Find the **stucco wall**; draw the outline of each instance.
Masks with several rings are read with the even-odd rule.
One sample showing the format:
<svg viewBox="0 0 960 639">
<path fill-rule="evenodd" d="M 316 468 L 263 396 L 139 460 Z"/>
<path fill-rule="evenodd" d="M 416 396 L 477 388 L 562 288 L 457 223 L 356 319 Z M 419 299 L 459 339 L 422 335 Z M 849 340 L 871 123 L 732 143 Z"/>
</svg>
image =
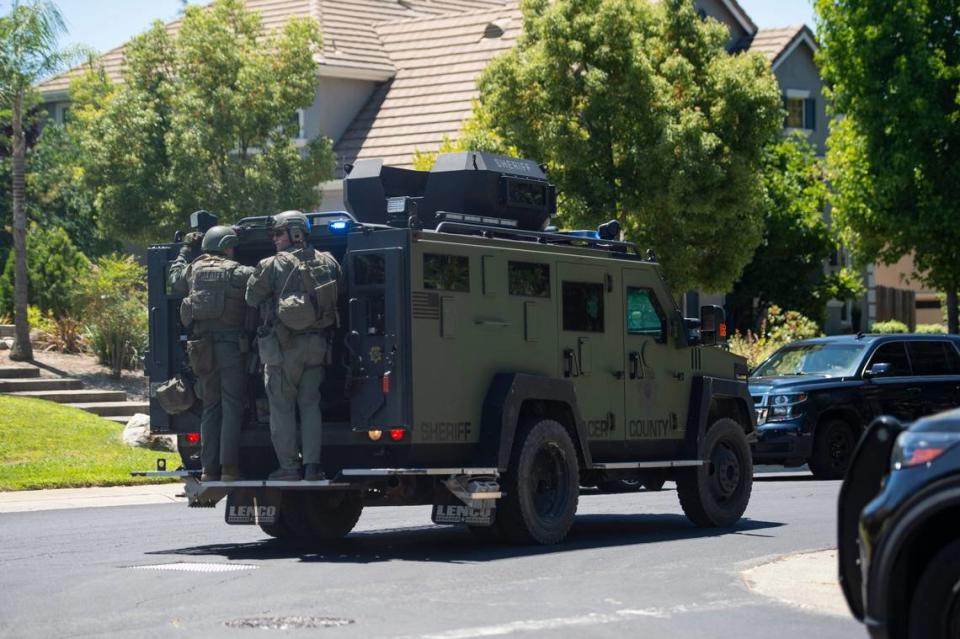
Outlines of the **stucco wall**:
<svg viewBox="0 0 960 639">
<path fill-rule="evenodd" d="M 376 82 L 336 78 L 320 77 L 314 103 L 304 111 L 303 127 L 305 138 L 312 139 L 325 134 L 336 143 L 369 98 L 377 85 Z"/>
<path fill-rule="evenodd" d="M 745 36 L 746 32 L 730 11 L 728 11 L 721 0 L 696 0 L 696 5 L 697 9 L 703 9 L 707 16 L 711 17 L 725 24 L 729 29 L 731 33 L 730 43 L 735 43 Z"/>
</svg>

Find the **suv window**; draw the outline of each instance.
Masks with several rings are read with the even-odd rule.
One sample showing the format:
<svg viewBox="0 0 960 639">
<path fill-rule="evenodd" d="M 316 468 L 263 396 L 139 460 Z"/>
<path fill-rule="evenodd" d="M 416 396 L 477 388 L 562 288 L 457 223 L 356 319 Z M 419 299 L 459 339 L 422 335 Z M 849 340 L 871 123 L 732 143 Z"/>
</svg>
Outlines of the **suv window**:
<svg viewBox="0 0 960 639">
<path fill-rule="evenodd" d="M 956 352 L 952 345 L 942 341 L 908 342 L 908 348 L 914 371 L 916 375 L 941 375 L 956 374 L 958 370 L 956 364 Z M 949 358 L 948 349 L 952 351 L 953 359 Z"/>
<path fill-rule="evenodd" d="M 910 363 L 906 353 L 905 344 L 902 342 L 891 342 L 880 346 L 875 352 L 868 365 L 869 368 L 878 363 L 888 363 L 892 365 L 891 375 L 910 375 Z"/>
<path fill-rule="evenodd" d="M 603 285 L 598 283 L 562 282 L 563 330 L 578 332 L 604 332 L 604 296 Z"/>
<path fill-rule="evenodd" d="M 663 340 L 665 332 L 664 328 L 665 318 L 652 290 L 644 288 L 628 287 L 627 292 L 626 317 L 627 330 L 629 334 L 653 336 L 659 341 Z"/>
<path fill-rule="evenodd" d="M 423 288 L 429 290 L 437 290 L 457 292 L 469 292 L 469 260 L 467 256 L 432 254 L 423 254 L 423 267 L 424 277 Z"/>
</svg>

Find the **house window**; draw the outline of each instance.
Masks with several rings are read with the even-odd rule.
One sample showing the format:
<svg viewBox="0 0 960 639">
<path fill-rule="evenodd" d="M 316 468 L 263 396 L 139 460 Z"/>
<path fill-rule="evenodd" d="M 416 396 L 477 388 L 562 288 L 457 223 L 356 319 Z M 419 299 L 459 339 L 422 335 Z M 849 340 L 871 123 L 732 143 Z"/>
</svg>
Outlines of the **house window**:
<svg viewBox="0 0 960 639">
<path fill-rule="evenodd" d="M 785 123 L 785 127 L 790 129 L 809 130 L 816 130 L 816 99 L 811 97 L 808 91 L 804 91 L 788 90 L 784 98 L 784 106 L 787 112 Z"/>
<path fill-rule="evenodd" d="M 288 125 L 293 132 L 296 139 L 304 139 L 303 114 L 303 110 L 298 110 L 293 113 L 288 124 Z"/>
</svg>

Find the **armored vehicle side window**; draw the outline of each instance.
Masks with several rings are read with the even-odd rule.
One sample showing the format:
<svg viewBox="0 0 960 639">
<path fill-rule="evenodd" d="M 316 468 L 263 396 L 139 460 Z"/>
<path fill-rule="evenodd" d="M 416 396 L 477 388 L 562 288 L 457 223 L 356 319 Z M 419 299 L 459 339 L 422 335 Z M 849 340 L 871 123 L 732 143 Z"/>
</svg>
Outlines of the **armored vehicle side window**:
<svg viewBox="0 0 960 639">
<path fill-rule="evenodd" d="M 645 335 L 654 337 L 659 341 L 663 341 L 665 334 L 665 317 L 652 290 L 643 288 L 627 287 L 626 321 L 628 333 L 636 335 Z"/>
<path fill-rule="evenodd" d="M 955 360 L 956 352 L 950 344 L 940 341 L 908 342 L 908 350 L 913 366 L 916 375 L 946 375 L 958 373 Z M 954 359 L 948 359 L 948 349 L 953 352 Z"/>
<path fill-rule="evenodd" d="M 910 365 L 906 353 L 904 342 L 892 342 L 880 346 L 876 351 L 868 364 L 868 368 L 878 363 L 888 363 L 892 365 L 891 375 L 910 375 Z"/>
<path fill-rule="evenodd" d="M 383 255 L 377 254 L 359 254 L 353 256 L 353 276 L 354 284 L 361 286 L 382 286 L 385 282 L 385 272 L 384 259 Z"/>
<path fill-rule="evenodd" d="M 424 254 L 423 268 L 424 276 L 424 288 L 428 290 L 437 290 L 457 292 L 469 292 L 469 258 L 465 256 L 434 254 Z"/>
<path fill-rule="evenodd" d="M 563 330 L 577 332 L 604 332 L 604 294 L 603 285 L 598 283 L 562 282 Z"/>
<path fill-rule="evenodd" d="M 519 262 L 510 261 L 508 265 L 509 295 L 550 298 L 550 267 L 546 264 Z"/>
</svg>

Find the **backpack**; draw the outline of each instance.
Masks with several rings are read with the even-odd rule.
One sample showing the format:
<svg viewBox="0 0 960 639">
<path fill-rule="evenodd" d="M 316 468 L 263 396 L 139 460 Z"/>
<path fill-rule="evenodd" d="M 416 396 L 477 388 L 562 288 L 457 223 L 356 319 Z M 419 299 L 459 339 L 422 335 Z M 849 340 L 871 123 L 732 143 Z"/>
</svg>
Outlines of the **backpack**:
<svg viewBox="0 0 960 639">
<path fill-rule="evenodd" d="M 330 253 L 311 250 L 313 256 L 309 259 L 301 259 L 305 252 L 288 253 L 296 262 L 280 292 L 277 311 L 277 318 L 290 329 L 300 331 L 313 327 L 318 329 L 340 324 L 336 306 L 339 292 L 338 283 L 340 276 L 340 266 Z"/>
<path fill-rule="evenodd" d="M 192 265 L 190 293 L 181 304 L 181 322 L 186 326 L 195 321 L 220 320 L 230 324 L 238 324 L 242 322 L 245 310 L 242 299 L 238 299 L 236 294 L 228 293 L 236 263 L 224 264 L 227 260 L 210 256 L 201 256 Z"/>
</svg>

